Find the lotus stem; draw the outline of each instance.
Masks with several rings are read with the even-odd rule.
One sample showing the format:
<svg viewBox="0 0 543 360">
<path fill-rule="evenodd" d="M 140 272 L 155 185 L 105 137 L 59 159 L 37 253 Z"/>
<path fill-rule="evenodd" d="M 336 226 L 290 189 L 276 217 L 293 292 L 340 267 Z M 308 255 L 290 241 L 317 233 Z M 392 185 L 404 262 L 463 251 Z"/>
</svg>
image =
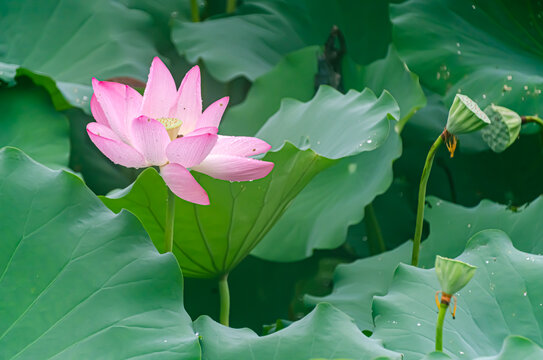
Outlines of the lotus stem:
<svg viewBox="0 0 543 360">
<path fill-rule="evenodd" d="M 417 212 L 415 233 L 413 241 L 412 262 L 410 263 L 414 266 L 418 266 L 420 246 L 422 234 L 424 215 L 424 209 L 427 184 L 435 155 L 438 149 L 443 142 L 445 130 L 442 134 L 440 134 L 431 147 L 428 153 L 420 181 L 419 190 Z"/>
<path fill-rule="evenodd" d="M 174 227 L 175 217 L 175 200 L 176 196 L 168 187 L 168 191 L 167 206 L 166 215 L 164 245 L 164 252 L 172 252 L 173 248 Z"/>
<path fill-rule="evenodd" d="M 197 0 L 190 0 L 191 16 L 192 23 L 193 22 L 200 22 L 200 16 L 198 2 Z"/>
<path fill-rule="evenodd" d="M 440 304 L 437 322 L 436 327 L 436 331 L 435 350 L 438 351 L 442 352 L 443 350 L 443 329 L 444 321 L 447 311 L 448 307 L 448 303 L 441 302 Z"/>
<path fill-rule="evenodd" d="M 531 123 L 536 123 L 543 127 L 543 120 L 537 116 L 522 116 L 521 119 L 522 119 L 522 123 L 528 123 L 533 122 Z"/>
<path fill-rule="evenodd" d="M 225 274 L 220 277 L 219 282 L 220 306 L 220 323 L 225 326 L 229 326 L 230 301 L 230 295 L 228 283 L 227 279 L 229 274 Z"/>
<path fill-rule="evenodd" d="M 386 247 L 378 220 L 376 216 L 374 208 L 372 202 L 365 207 L 365 218 L 366 230 L 371 247 L 370 250 L 372 254 L 377 253 L 381 253 L 386 251 Z"/>
<path fill-rule="evenodd" d="M 233 13 L 236 9 L 236 4 L 237 0 L 227 0 L 226 7 L 226 13 L 228 14 Z"/>
</svg>

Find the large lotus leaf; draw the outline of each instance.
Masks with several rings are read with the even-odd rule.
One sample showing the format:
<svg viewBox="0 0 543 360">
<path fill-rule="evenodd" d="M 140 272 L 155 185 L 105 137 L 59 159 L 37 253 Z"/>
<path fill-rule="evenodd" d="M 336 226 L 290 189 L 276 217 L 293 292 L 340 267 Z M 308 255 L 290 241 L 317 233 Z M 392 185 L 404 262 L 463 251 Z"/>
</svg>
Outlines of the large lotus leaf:
<svg viewBox="0 0 543 360">
<path fill-rule="evenodd" d="M 303 103 L 291 100 L 284 103 L 279 112 L 270 119 L 258 135 L 273 145 L 276 151 L 268 154 L 264 159 L 275 163 L 275 167 L 271 174 L 263 179 L 251 182 L 233 183 L 213 179 L 204 175 L 197 175 L 198 180 L 210 195 L 212 206 L 197 206 L 178 199 L 176 203 L 175 252 L 186 275 L 196 277 L 214 277 L 231 270 L 257 245 L 280 217 L 292 200 L 309 182 L 316 174 L 335 162 L 329 159 L 336 159 L 380 147 L 386 139 L 389 131 L 388 114 L 398 110 L 393 97 L 385 93 L 379 98 L 369 91 L 360 92 L 352 91 L 345 96 L 329 87 L 321 87 L 319 92 L 311 102 Z M 156 170 L 145 170 L 132 186 L 103 200 L 114 212 L 125 208 L 135 213 L 140 219 L 158 248 L 162 249 L 164 231 L 166 187 Z M 297 148 L 287 141 L 298 143 Z M 336 122 L 329 122 L 332 117 Z"/>
<path fill-rule="evenodd" d="M 384 1 L 351 1 L 301 0 L 250 0 L 244 2 L 233 15 L 213 17 L 201 23 L 175 22 L 172 38 L 179 52 L 185 56 L 192 64 L 202 59 L 211 74 L 220 81 L 226 81 L 242 75 L 252 81 L 271 70 L 286 54 L 310 45 L 324 45 L 334 24 L 344 33 L 349 54 L 358 62 L 366 63 L 384 56 L 390 40 L 390 24 L 388 18 L 388 3 Z"/>
<path fill-rule="evenodd" d="M 191 327 L 191 320 L 183 309 L 182 278 L 175 258 L 169 254 L 159 255 L 136 218 L 127 212 L 116 215 L 109 211 L 75 175 L 62 171 L 53 171 L 33 161 L 16 148 L 4 148 L 0 153 L 0 220 L 2 231 L 0 246 L 0 359 L 31 359 L 46 358 L 69 359 L 113 359 L 130 358 L 199 359 L 200 352 L 197 338 Z"/>
<path fill-rule="evenodd" d="M 198 181 L 208 192 L 212 206 L 199 206 L 176 198 L 174 248 L 174 253 L 177 257 L 185 275 L 191 277 L 214 277 L 232 270 L 256 245 L 281 214 L 292 199 L 319 171 L 330 165 L 332 161 L 321 157 L 311 150 L 301 151 L 289 144 L 280 151 L 268 154 L 264 159 L 276 163 L 273 172 L 266 178 L 252 182 L 234 183 L 214 179 L 205 175 L 194 174 Z M 151 168 L 143 172 L 133 185 L 121 192 L 102 199 L 115 213 L 124 208 L 129 210 L 138 216 L 159 250 L 163 250 L 167 192 L 167 188 L 160 175 Z"/>
<path fill-rule="evenodd" d="M 371 308 L 374 295 L 385 295 L 392 280 L 394 270 L 399 263 L 409 263 L 411 258 L 412 242 L 409 241 L 397 248 L 388 252 L 359 260 L 349 264 L 341 264 L 337 266 L 334 275 L 334 288 L 332 293 L 323 297 L 312 296 L 306 295 L 304 300 L 309 305 L 315 305 L 321 302 L 326 302 L 330 303 L 346 313 L 353 318 L 361 330 L 373 330 L 374 327 Z"/>
<path fill-rule="evenodd" d="M 542 23 L 539 17 L 543 8 L 542 4 L 529 0 L 512 3 L 504 0 L 486 0 L 474 2 L 470 0 L 440 0 L 434 1 L 410 0 L 403 3 L 391 6 L 391 18 L 394 28 L 394 42 L 400 54 L 421 78 L 424 84 L 446 96 L 449 104 L 456 93 L 461 92 L 471 97 L 483 107 L 492 102 L 508 107 L 524 115 L 542 113 L 543 109 L 540 97 L 543 86 L 542 66 L 543 40 Z"/>
<path fill-rule="evenodd" d="M 391 93 L 398 102 L 401 118 L 399 119 L 402 127 L 405 122 L 417 111 L 426 105 L 426 98 L 422 89 L 419 83 L 419 77 L 410 71 L 407 66 L 400 58 L 395 48 L 391 46 L 388 51 L 387 56 L 370 64 L 365 66 L 354 63 L 350 57 L 345 57 L 343 64 L 343 84 L 344 88 L 361 90 L 366 87 L 371 89 L 377 93 L 387 90 Z"/>
<path fill-rule="evenodd" d="M 337 165 L 322 172 L 310 183 L 294 201 L 285 214 L 252 254 L 269 260 L 288 261 L 298 260 L 310 256 L 314 249 L 335 248 L 345 241 L 348 227 L 361 221 L 364 215 L 364 207 L 373 201 L 376 196 L 386 191 L 392 181 L 392 162 L 400 156 L 402 150 L 401 141 L 397 133 L 391 131 L 386 144 L 376 150 L 344 159 Z M 413 94 L 401 102 L 399 112 L 392 113 L 394 117 L 404 122 L 420 107 L 424 105 L 425 99 L 416 76 L 408 71 L 391 48 L 388 57 L 364 67 L 345 61 L 351 67 L 343 71 L 350 76 L 345 78 L 345 82 L 357 87 L 367 85 L 378 90 L 385 88 L 400 97 L 405 97 L 405 87 Z"/>
<path fill-rule="evenodd" d="M 254 81 L 243 103 L 228 110 L 221 124 L 221 131 L 227 134 L 253 136 L 280 107 L 282 99 L 291 98 L 301 101 L 309 101 L 315 93 L 315 75 L 317 71 L 317 56 L 320 52 L 319 47 L 312 46 L 294 52 L 286 56 L 271 70 Z"/>
<path fill-rule="evenodd" d="M 368 338 L 358 330 L 350 318 L 340 311 L 328 304 L 320 304 L 315 310 L 302 319 L 284 329 L 266 336 L 260 337 L 249 329 L 232 329 L 221 325 L 206 316 L 201 317 L 195 321 L 194 326 L 201 338 L 203 359 L 208 360 L 220 359 L 225 360 L 250 359 L 254 360 L 267 359 L 335 359 L 346 358 L 354 360 L 389 359 L 402 359 L 400 354 L 384 349 L 380 343 Z"/>
<path fill-rule="evenodd" d="M 252 254 L 264 259 L 274 261 L 295 261 L 310 257 L 315 249 L 330 249 L 338 247 L 345 241 L 348 227 L 361 221 L 364 215 L 364 207 L 371 202 L 378 195 L 386 191 L 392 182 L 392 162 L 400 156 L 402 148 L 400 136 L 393 129 L 396 121 L 391 121 L 391 131 L 386 143 L 377 149 L 343 159 L 339 163 L 317 175 L 305 189 L 297 196 L 284 215 L 265 237 L 261 243 L 253 250 Z"/>
<path fill-rule="evenodd" d="M 293 98 L 304 102 L 311 98 L 315 90 L 315 76 L 318 66 L 318 55 L 322 53 L 317 46 L 311 46 L 294 52 L 286 56 L 270 71 L 255 80 L 244 102 L 228 111 L 223 122 L 221 129 L 226 133 L 234 135 L 254 135 L 262 126 L 279 108 L 283 98 Z M 389 91 L 398 102 L 400 109 L 399 119 L 402 123 L 408 120 L 415 112 L 426 104 L 426 100 L 417 76 L 409 71 L 404 63 L 399 58 L 395 49 L 391 47 L 386 57 L 367 65 L 356 64 L 349 56 L 344 57 L 342 79 L 344 89 L 353 89 L 361 91 L 368 87 L 375 93 L 381 93 L 385 90 Z"/>
<path fill-rule="evenodd" d="M 453 258 L 459 255 L 465 247 L 467 239 L 484 229 L 501 229 L 509 235 L 517 248 L 523 251 L 534 253 L 543 253 L 542 239 L 543 235 L 543 225 L 539 220 L 543 211 L 543 196 L 524 207 L 512 209 L 489 201 L 484 201 L 474 208 L 467 208 L 434 198 L 427 198 L 428 206 L 425 211 L 425 218 L 430 222 L 430 233 L 427 239 L 421 243 L 420 265 L 424 267 L 433 267 L 436 254 Z M 372 329 L 371 304 L 373 296 L 386 294 L 395 268 L 401 262 L 410 263 L 412 246 L 410 241 L 393 250 L 376 256 L 336 267 L 334 292 L 324 297 L 307 297 L 306 301 L 310 304 L 315 304 L 321 301 L 329 302 L 353 317 L 361 329 Z"/>
<path fill-rule="evenodd" d="M 501 351 L 497 355 L 485 357 L 478 357 L 473 360 L 507 360 L 514 359 L 537 360 L 543 358 L 543 349 L 527 338 L 519 336 L 508 336 L 505 340 Z M 453 359 L 445 353 L 441 352 L 432 352 L 424 357 L 422 360 L 449 360 Z"/>
<path fill-rule="evenodd" d="M 543 257 L 522 252 L 514 248 L 506 234 L 499 230 L 485 230 L 472 237 L 468 243 L 465 251 L 458 259 L 478 267 L 475 275 L 468 285 L 456 294 L 458 301 L 455 321 L 450 317 L 445 318 L 443 350 L 454 359 L 473 359 L 478 357 L 498 354 L 507 335 L 520 335 L 528 338 L 540 345 L 543 343 L 541 329 L 543 325 L 543 289 L 540 285 L 541 273 L 543 269 Z M 436 316 L 435 292 L 440 289 L 434 269 L 422 269 L 406 265 L 400 264 L 395 273 L 393 281 L 386 296 L 375 298 L 373 305 L 375 328 L 372 338 L 383 340 L 385 347 L 403 353 L 406 360 L 420 358 L 434 348 Z"/>
<path fill-rule="evenodd" d="M 90 80 L 93 76 L 103 80 L 115 77 L 133 77 L 143 81 L 148 73 L 148 66 L 156 52 L 151 38 L 152 26 L 150 17 L 142 11 L 128 9 L 117 1 L 105 0 L 76 2 L 70 1 L 43 0 L 30 2 L 22 1 L 0 1 L 0 12 L 2 19 L 0 26 L 0 80 L 12 83 L 16 74 L 23 74 L 32 77 L 34 81 L 46 87 L 50 92 L 57 108 L 65 108 L 71 105 L 88 110 L 91 93 Z"/>
<path fill-rule="evenodd" d="M 34 86 L 27 80 L 12 88 L 0 87 L 0 147 L 9 146 L 20 148 L 39 162 L 51 167 L 67 166 L 70 152 L 69 129 L 68 119 L 62 114 L 56 111 L 47 93 L 44 89 Z"/>
<path fill-rule="evenodd" d="M 315 248 L 335 248 L 344 241 L 348 226 L 360 221 L 363 216 L 365 206 L 372 201 L 375 196 L 387 189 L 392 178 L 392 161 L 400 155 L 401 147 L 398 135 L 391 133 L 385 148 L 342 160 L 340 164 L 326 170 L 310 183 L 295 200 L 278 223 L 255 250 L 253 254 L 269 260 L 292 261 L 309 256 Z M 286 97 L 304 98 L 310 96 L 314 86 L 314 75 L 317 64 L 317 47 L 310 47 L 290 54 L 271 71 L 256 80 L 244 103 L 234 108 L 227 114 L 222 130 L 232 134 L 254 135 L 254 128 L 260 127 L 266 120 L 270 113 L 279 108 L 281 98 Z M 386 58 L 365 66 L 361 66 L 348 59 L 344 62 L 344 88 L 367 86 L 378 93 L 387 88 L 394 95 L 400 97 L 400 114 L 394 113 L 394 116 L 404 122 L 419 108 L 424 105 L 425 100 L 416 75 L 410 73 L 392 47 Z M 250 127 L 244 124 L 250 119 Z M 296 78 L 296 82 L 292 83 L 292 78 Z M 310 212 L 316 216 L 307 216 Z M 283 246 L 276 246 L 279 242 Z M 385 159 L 380 159 L 384 155 Z"/>
<path fill-rule="evenodd" d="M 317 93 L 311 101 L 304 103 L 291 99 L 285 99 L 281 104 L 279 111 L 266 122 L 256 135 L 271 144 L 273 148 L 280 148 L 285 140 L 293 143 L 299 148 L 304 150 L 310 148 L 330 159 L 337 159 L 376 149 L 382 145 L 388 137 L 390 126 L 388 118 L 398 118 L 398 105 L 389 92 L 384 91 L 378 99 L 370 89 L 359 92 L 354 89 L 343 95 L 329 86 L 321 86 Z"/>
</svg>

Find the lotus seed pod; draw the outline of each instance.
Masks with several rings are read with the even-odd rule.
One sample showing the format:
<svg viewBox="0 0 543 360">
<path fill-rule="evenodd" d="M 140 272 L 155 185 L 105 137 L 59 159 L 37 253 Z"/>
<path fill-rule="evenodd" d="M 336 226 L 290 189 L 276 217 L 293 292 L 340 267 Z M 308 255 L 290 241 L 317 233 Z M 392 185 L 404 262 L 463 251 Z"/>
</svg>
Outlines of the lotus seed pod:
<svg viewBox="0 0 543 360">
<path fill-rule="evenodd" d="M 492 124 L 482 129 L 482 135 L 483 139 L 493 151 L 499 153 L 503 151 L 515 141 L 519 135 L 522 123 L 521 117 L 515 112 L 507 108 L 490 104 L 485 110 Z"/>
<path fill-rule="evenodd" d="M 476 267 L 461 261 L 442 257 L 440 256 L 436 256 L 435 268 L 436 274 L 440 283 L 443 293 L 453 295 L 467 285 L 474 275 Z"/>
<path fill-rule="evenodd" d="M 490 124 L 490 121 L 488 117 L 479 107 L 475 102 L 465 95 L 457 94 L 449 111 L 449 113 L 446 128 L 450 134 L 456 135 L 468 133 L 476 131 Z"/>
</svg>

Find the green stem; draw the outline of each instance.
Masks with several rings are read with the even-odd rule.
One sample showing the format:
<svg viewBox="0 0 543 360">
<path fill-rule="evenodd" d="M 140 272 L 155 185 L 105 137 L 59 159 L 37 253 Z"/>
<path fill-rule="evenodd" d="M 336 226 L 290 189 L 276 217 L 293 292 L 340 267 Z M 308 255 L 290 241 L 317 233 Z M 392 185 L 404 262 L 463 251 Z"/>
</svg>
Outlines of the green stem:
<svg viewBox="0 0 543 360">
<path fill-rule="evenodd" d="M 226 274 L 220 277 L 219 283 L 220 305 L 220 322 L 222 325 L 229 326 L 230 301 L 230 295 L 228 283 L 227 279 L 229 274 Z"/>
<path fill-rule="evenodd" d="M 445 303 L 441 303 L 440 305 L 437 322 L 436 327 L 436 331 L 435 350 L 438 351 L 442 352 L 443 350 L 443 330 L 444 320 L 447 312 L 448 306 L 449 305 Z"/>
<path fill-rule="evenodd" d="M 175 217 L 175 199 L 176 197 L 170 189 L 168 189 L 167 207 L 166 216 L 165 229 L 164 248 L 165 252 L 172 252 L 173 246 L 174 227 Z"/>
<path fill-rule="evenodd" d="M 199 11 L 198 2 L 197 0 L 190 0 L 191 14 L 191 18 L 192 22 L 200 22 L 200 15 Z"/>
<path fill-rule="evenodd" d="M 379 223 L 375 213 L 374 206 L 370 202 L 365 208 L 365 218 L 366 230 L 370 244 L 370 250 L 372 254 L 381 253 L 386 251 L 386 248 Z"/>
<path fill-rule="evenodd" d="M 541 126 L 543 126 L 543 120 L 540 118 L 536 116 L 521 116 L 523 124 L 524 123 L 529 123 L 531 122 L 539 124 Z"/>
<path fill-rule="evenodd" d="M 236 0 L 227 0 L 226 7 L 226 13 L 228 14 L 233 13 L 236 9 Z"/>
<path fill-rule="evenodd" d="M 443 142 L 443 136 L 440 134 L 431 147 L 428 153 L 420 181 L 419 190 L 417 212 L 415 233 L 413 241 L 412 262 L 410 263 L 414 266 L 418 266 L 419 253 L 422 234 L 424 215 L 424 209 L 427 184 L 436 152 L 439 147 Z"/>
</svg>

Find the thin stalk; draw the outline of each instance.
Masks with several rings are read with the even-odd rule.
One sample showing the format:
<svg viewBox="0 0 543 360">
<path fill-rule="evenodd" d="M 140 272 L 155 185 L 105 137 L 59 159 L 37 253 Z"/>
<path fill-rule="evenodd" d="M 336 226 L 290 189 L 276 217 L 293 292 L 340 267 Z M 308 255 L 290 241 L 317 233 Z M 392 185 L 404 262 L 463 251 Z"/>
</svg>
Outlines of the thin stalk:
<svg viewBox="0 0 543 360">
<path fill-rule="evenodd" d="M 230 301 L 230 295 L 228 283 L 227 279 L 229 274 L 224 274 L 219 280 L 220 307 L 220 322 L 222 325 L 229 326 Z"/>
<path fill-rule="evenodd" d="M 227 0 L 226 7 L 226 13 L 228 14 L 233 13 L 236 9 L 236 0 Z"/>
<path fill-rule="evenodd" d="M 442 352 L 443 350 L 443 330 L 444 320 L 447 312 L 448 306 L 448 304 L 442 302 L 440 304 L 437 322 L 436 327 L 436 331 L 435 350 L 438 351 Z"/>
<path fill-rule="evenodd" d="M 165 231 L 164 244 L 164 248 L 165 252 L 172 252 L 173 246 L 174 227 L 175 217 L 175 194 L 168 188 L 167 208 L 166 213 Z"/>
<path fill-rule="evenodd" d="M 420 181 L 419 189 L 417 213 L 415 233 L 413 241 L 412 264 L 414 266 L 418 266 L 419 253 L 422 234 L 424 215 L 424 208 L 427 184 L 436 152 L 441 144 L 443 143 L 443 137 L 441 133 L 431 147 L 428 153 Z"/>
<path fill-rule="evenodd" d="M 522 116 L 521 118 L 523 123 L 529 123 L 531 122 L 539 124 L 541 126 L 543 126 L 543 120 L 540 118 L 536 116 Z"/>
<path fill-rule="evenodd" d="M 370 244 L 370 250 L 372 254 L 385 252 L 386 248 L 381 229 L 379 223 L 377 219 L 373 205 L 370 202 L 365 208 L 365 220 L 366 230 Z"/>
<path fill-rule="evenodd" d="M 190 0 L 191 14 L 191 18 L 192 22 L 200 22 L 200 15 L 199 11 L 198 2 L 197 0 Z"/>
</svg>

